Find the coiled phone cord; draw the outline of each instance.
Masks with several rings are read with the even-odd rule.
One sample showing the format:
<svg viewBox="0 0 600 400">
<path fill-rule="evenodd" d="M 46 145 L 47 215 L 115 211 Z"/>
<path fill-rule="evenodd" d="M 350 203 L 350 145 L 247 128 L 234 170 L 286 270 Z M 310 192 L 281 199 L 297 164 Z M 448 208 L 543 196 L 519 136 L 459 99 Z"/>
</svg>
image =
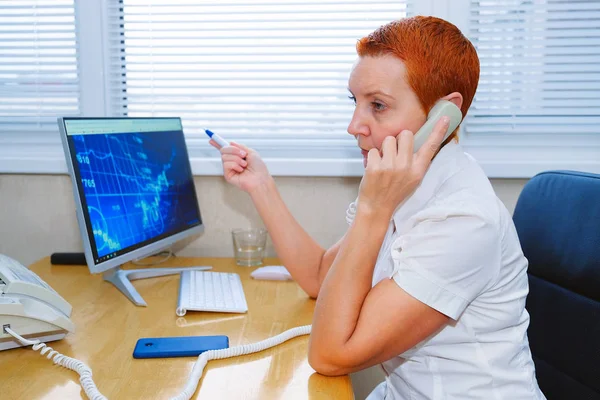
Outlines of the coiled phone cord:
<svg viewBox="0 0 600 400">
<path fill-rule="evenodd" d="M 358 199 L 350 203 L 346 211 L 346 221 L 348 225 L 352 225 L 353 222 L 356 215 L 357 207 L 357 203 Z"/>
<path fill-rule="evenodd" d="M 50 347 L 38 340 L 29 340 L 24 338 L 13 331 L 6 326 L 3 330 L 11 335 L 24 345 L 32 345 L 32 348 L 35 352 L 39 350 L 41 355 L 47 355 L 46 358 L 51 359 L 54 363 L 77 372 L 80 376 L 80 383 L 88 398 L 92 400 L 108 400 L 105 396 L 100 393 L 92 378 L 92 371 L 86 364 L 76 359 L 64 355 L 54 350 Z"/>
<path fill-rule="evenodd" d="M 197 389 L 205 367 L 209 360 L 229 358 L 247 354 L 256 353 L 280 344 L 295 337 L 310 334 L 311 330 L 311 324 L 290 329 L 278 335 L 256 343 L 242 345 L 226 349 L 214 350 L 210 350 L 200 354 L 193 368 L 189 379 L 185 387 L 184 391 L 177 396 L 170 400 L 188 400 L 193 396 Z"/>
</svg>

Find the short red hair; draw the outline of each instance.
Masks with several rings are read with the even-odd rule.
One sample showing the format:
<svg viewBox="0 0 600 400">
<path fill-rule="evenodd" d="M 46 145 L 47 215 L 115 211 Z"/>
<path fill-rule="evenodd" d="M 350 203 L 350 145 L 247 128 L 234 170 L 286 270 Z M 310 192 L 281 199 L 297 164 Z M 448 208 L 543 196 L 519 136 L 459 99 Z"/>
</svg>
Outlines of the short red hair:
<svg viewBox="0 0 600 400">
<path fill-rule="evenodd" d="M 425 114 L 429 112 L 437 100 L 453 92 L 459 92 L 464 97 L 461 109 L 464 118 L 472 102 L 478 85 L 480 70 L 479 60 L 474 46 L 455 25 L 439 18 L 426 16 L 417 16 L 394 21 L 382 26 L 367 36 L 359 40 L 356 47 L 359 57 L 392 54 L 404 62 L 407 72 L 407 81 L 417 96 Z"/>
</svg>

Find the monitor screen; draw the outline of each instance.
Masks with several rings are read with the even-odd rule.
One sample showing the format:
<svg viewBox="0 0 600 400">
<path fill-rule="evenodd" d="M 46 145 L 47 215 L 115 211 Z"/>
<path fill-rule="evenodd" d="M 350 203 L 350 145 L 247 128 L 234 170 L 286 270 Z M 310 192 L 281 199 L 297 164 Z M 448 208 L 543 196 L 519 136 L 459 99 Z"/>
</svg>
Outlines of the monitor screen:
<svg viewBox="0 0 600 400">
<path fill-rule="evenodd" d="M 76 205 L 85 246 L 87 262 L 99 267 L 98 272 L 119 263 L 142 257 L 159 250 L 178 239 L 182 238 L 182 234 L 202 225 L 192 173 L 180 118 L 63 118 L 61 129 L 67 157 L 76 192 Z"/>
</svg>

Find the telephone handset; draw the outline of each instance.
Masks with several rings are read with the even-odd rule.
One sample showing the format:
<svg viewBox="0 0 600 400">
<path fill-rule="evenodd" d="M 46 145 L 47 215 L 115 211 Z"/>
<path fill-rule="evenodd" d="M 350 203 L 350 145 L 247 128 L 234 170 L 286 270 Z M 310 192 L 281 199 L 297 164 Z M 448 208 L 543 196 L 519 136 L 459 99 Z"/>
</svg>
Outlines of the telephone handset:
<svg viewBox="0 0 600 400">
<path fill-rule="evenodd" d="M 74 332 L 74 325 L 69 318 L 73 307 L 45 282 L 34 273 L 16 261 L 4 255 L 0 255 L 0 350 L 4 350 L 22 346 L 19 342 L 5 331 L 6 326 L 25 337 L 45 341 L 58 340 L 63 338 L 69 332 Z"/>
<path fill-rule="evenodd" d="M 450 118 L 449 125 L 442 142 L 446 140 L 462 121 L 462 111 L 453 103 L 446 100 L 439 100 L 429 112 L 425 123 L 415 134 L 413 140 L 413 152 L 416 153 L 429 137 L 440 118 L 447 115 Z M 346 212 L 346 220 L 349 226 L 351 225 L 355 217 L 358 199 L 350 203 Z"/>
<path fill-rule="evenodd" d="M 439 100 L 429 112 L 425 124 L 414 134 L 414 152 L 417 152 L 426 141 L 433 130 L 433 129 L 441 117 L 446 116 L 450 118 L 449 126 L 442 142 L 446 140 L 462 121 L 462 111 L 453 103 L 446 100 Z"/>
</svg>

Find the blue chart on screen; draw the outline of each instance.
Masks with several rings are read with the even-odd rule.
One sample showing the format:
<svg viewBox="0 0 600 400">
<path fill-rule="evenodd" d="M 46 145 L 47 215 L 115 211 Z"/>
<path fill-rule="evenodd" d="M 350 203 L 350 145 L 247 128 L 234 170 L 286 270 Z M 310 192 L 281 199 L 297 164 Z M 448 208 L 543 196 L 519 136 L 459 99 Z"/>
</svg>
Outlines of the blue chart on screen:
<svg viewBox="0 0 600 400">
<path fill-rule="evenodd" d="M 97 256 L 102 257 L 140 244 L 158 237 L 182 230 L 200 221 L 183 138 L 166 132 L 143 132 L 141 133 L 97 134 L 76 135 L 72 137 L 90 223 L 93 231 Z"/>
</svg>

